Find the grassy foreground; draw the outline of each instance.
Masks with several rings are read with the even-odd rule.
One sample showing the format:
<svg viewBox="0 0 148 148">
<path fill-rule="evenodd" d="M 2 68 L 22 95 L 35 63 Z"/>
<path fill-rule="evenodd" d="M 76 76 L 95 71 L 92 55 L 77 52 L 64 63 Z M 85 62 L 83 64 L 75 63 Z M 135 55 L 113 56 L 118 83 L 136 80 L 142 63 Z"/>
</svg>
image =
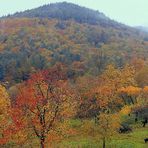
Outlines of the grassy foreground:
<svg viewBox="0 0 148 148">
<path fill-rule="evenodd" d="M 73 120 L 71 124 L 72 127 L 78 130 L 78 134 L 74 135 L 70 137 L 66 138 L 59 142 L 53 142 L 53 143 L 49 145 L 47 140 L 46 147 L 49 148 L 102 148 L 102 141 L 103 140 L 99 139 L 98 135 L 95 135 L 91 136 L 87 134 L 84 134 L 82 130 L 81 132 L 81 128 L 82 122 L 79 120 Z M 135 125 L 134 123 L 133 127 L 133 131 L 129 133 L 123 134 L 114 135 L 106 144 L 106 148 L 148 148 L 148 143 L 145 143 L 143 139 L 148 138 L 148 126 L 144 128 L 142 128 L 140 124 Z M 25 145 L 18 146 L 14 145 L 11 143 L 4 147 L 5 148 L 40 148 L 37 137 L 32 139 L 31 138 L 28 142 L 26 141 Z"/>
<path fill-rule="evenodd" d="M 148 146 L 148 142 L 146 145 L 144 142 L 144 137 L 145 139 L 148 135 L 148 128 L 140 128 L 133 130 L 133 132 L 127 134 L 123 134 L 117 135 L 116 136 L 112 138 L 113 139 L 107 142 L 107 148 L 147 148 Z M 82 136 L 78 137 L 73 137 L 70 139 L 64 141 L 58 144 L 54 144 L 53 147 L 56 148 L 102 148 L 101 141 L 99 139 L 97 140 L 96 141 L 97 137 L 85 137 Z"/>
</svg>

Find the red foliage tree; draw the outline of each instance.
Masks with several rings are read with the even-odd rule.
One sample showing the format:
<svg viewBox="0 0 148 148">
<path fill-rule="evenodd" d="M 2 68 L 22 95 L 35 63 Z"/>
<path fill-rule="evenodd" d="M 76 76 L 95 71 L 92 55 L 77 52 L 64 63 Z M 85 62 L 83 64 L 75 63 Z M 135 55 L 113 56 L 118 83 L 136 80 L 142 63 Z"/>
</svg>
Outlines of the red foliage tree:
<svg viewBox="0 0 148 148">
<path fill-rule="evenodd" d="M 76 99 L 77 98 L 75 94 L 76 94 L 66 79 L 63 69 L 65 69 L 61 66 L 59 66 L 45 71 L 39 72 L 36 74 L 32 75 L 30 79 L 22 85 L 19 89 L 20 89 L 16 102 L 15 109 L 19 110 L 17 115 L 12 116 L 18 129 L 27 128 L 30 130 L 28 131 L 33 130 L 35 134 L 38 138 L 40 142 L 42 148 L 46 147 L 45 146 L 45 141 L 49 135 L 51 136 L 49 133 L 55 128 L 56 124 L 65 118 L 67 119 L 75 114 L 75 107 L 77 106 Z"/>
</svg>

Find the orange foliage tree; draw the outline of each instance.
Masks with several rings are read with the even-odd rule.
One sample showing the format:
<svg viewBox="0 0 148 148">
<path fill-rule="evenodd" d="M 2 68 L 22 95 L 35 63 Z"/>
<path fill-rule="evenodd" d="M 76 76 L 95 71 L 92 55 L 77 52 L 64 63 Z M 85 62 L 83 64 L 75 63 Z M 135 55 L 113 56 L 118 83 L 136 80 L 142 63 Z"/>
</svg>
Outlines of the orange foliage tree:
<svg viewBox="0 0 148 148">
<path fill-rule="evenodd" d="M 45 140 L 49 138 L 47 137 L 50 136 L 51 138 L 51 134 L 55 127 L 56 127 L 57 123 L 62 122 L 66 117 L 66 119 L 74 115 L 75 113 L 76 108 L 77 104 L 76 102 L 77 98 L 76 94 L 66 79 L 61 67 L 55 68 L 55 67 L 47 71 L 43 71 L 36 74 L 32 75 L 30 79 L 21 86 L 19 93 L 17 97 L 16 104 L 14 108 L 16 109 L 18 114 L 13 116 L 13 118 L 15 122 L 15 124 L 19 129 L 28 128 L 28 131 L 34 130 L 33 131 L 38 138 L 40 142 L 41 147 L 44 148 L 45 146 Z"/>
<path fill-rule="evenodd" d="M 143 96 L 145 99 L 145 103 L 148 102 L 148 86 L 145 86 L 143 89 Z"/>
<path fill-rule="evenodd" d="M 85 98 L 89 98 L 84 100 L 86 102 L 88 102 L 86 106 L 87 106 L 86 110 L 90 111 L 91 115 L 93 111 L 96 117 L 100 111 L 103 110 L 118 111 L 124 105 L 123 101 L 118 94 L 118 89 L 123 87 L 127 87 L 131 85 L 133 86 L 136 85 L 134 79 L 134 69 L 128 65 L 121 69 L 114 68 L 116 67 L 112 65 L 108 65 L 106 69 L 102 74 L 102 75 L 97 78 L 96 77 L 96 82 L 94 81 L 89 81 L 89 86 L 91 86 L 91 88 L 89 87 L 83 91 L 83 97 Z M 93 83 L 95 84 L 90 84 Z M 84 87 L 83 85 L 82 88 Z M 84 105 L 84 102 L 82 102 L 83 103 Z"/>
<path fill-rule="evenodd" d="M 124 87 L 120 89 L 119 90 L 120 95 L 123 100 L 126 106 L 128 104 L 133 104 L 133 105 L 139 101 L 137 99 L 140 94 L 142 89 L 138 87 L 130 86 L 126 87 L 124 89 Z"/>
</svg>

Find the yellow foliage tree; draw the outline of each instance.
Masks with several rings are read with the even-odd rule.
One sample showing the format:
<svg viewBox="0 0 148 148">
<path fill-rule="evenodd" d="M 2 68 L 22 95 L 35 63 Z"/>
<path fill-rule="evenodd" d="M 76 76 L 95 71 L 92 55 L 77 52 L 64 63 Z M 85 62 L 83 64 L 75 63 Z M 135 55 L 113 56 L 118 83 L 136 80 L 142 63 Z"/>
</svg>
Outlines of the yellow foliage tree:
<svg viewBox="0 0 148 148">
<path fill-rule="evenodd" d="M 10 123 L 10 119 L 9 121 L 10 115 L 9 117 L 10 102 L 9 97 L 5 88 L 5 86 L 4 88 L 1 84 L 0 86 L 0 145 L 2 145 L 6 143 L 7 139 L 7 135 L 4 134 L 5 129 L 7 128 Z"/>
<path fill-rule="evenodd" d="M 126 105 L 121 109 L 120 114 L 123 115 L 129 115 L 131 112 L 131 106 Z"/>
<path fill-rule="evenodd" d="M 112 136 L 116 134 L 120 126 L 120 118 L 119 114 L 113 114 L 101 113 L 99 116 L 99 126 L 98 130 L 101 140 L 102 138 L 103 144 L 103 148 L 107 147 L 106 146 L 106 142 L 109 138 L 110 140 Z"/>
</svg>

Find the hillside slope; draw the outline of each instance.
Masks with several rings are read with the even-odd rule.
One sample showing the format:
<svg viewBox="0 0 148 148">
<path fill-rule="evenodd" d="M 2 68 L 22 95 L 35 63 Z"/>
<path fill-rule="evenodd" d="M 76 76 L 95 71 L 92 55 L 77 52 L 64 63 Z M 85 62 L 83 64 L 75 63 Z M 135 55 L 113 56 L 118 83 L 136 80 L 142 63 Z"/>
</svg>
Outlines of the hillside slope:
<svg viewBox="0 0 148 148">
<path fill-rule="evenodd" d="M 94 11 L 94 10 L 83 7 L 80 6 L 72 3 L 62 2 L 60 3 L 55 3 L 47 5 L 42 6 L 34 9 L 23 11 L 25 12 L 18 12 L 12 15 L 9 15 L 8 18 L 20 18 L 22 17 L 33 18 L 37 17 L 38 18 L 58 19 L 59 20 L 74 20 L 79 23 L 87 23 L 93 25 L 100 25 L 104 27 L 110 27 L 108 26 L 116 27 L 120 27 L 124 28 L 127 26 L 118 23 L 112 20 L 106 16 L 102 13 L 98 11 Z"/>
<path fill-rule="evenodd" d="M 113 63 L 119 67 L 121 67 L 125 64 L 130 62 L 134 58 L 139 58 L 147 60 L 148 56 L 148 35 L 137 30 L 120 24 L 111 20 L 104 15 L 98 12 L 72 4 L 66 3 L 58 3 L 41 7 L 12 15 L 8 17 L 0 19 L 0 81 L 8 81 L 19 82 L 27 79 L 32 72 L 42 69 L 46 69 L 59 62 L 69 66 L 69 77 L 73 77 L 88 74 L 98 75 L 102 72 L 107 64 Z M 85 14 L 90 14 L 90 19 L 85 19 Z M 94 19 L 96 23 L 89 23 L 89 20 L 91 21 Z M 37 12 L 42 17 L 37 18 Z M 61 11 L 62 15 L 58 18 L 58 16 Z M 58 5 L 61 9 L 55 9 Z M 86 23 L 82 23 L 84 21 L 88 20 Z M 105 21 L 105 25 L 101 23 Z M 65 18 L 60 18 L 65 15 Z M 53 15 L 53 17 L 48 17 Z"/>
</svg>

